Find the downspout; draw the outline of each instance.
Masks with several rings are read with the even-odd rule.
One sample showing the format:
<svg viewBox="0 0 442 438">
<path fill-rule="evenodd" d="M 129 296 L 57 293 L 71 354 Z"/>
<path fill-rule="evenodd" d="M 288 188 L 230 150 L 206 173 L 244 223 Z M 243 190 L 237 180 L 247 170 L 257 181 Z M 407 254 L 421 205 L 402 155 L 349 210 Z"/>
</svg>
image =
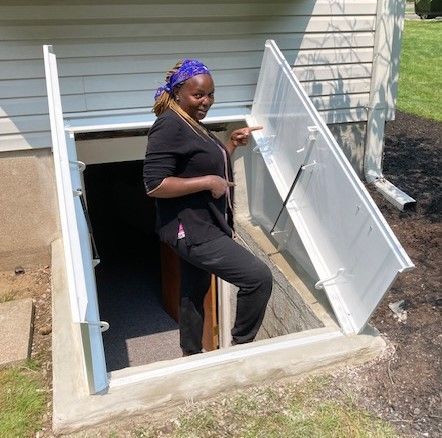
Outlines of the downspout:
<svg viewBox="0 0 442 438">
<path fill-rule="evenodd" d="M 383 176 L 382 167 L 384 144 L 384 133 L 385 121 L 394 119 L 399 69 L 400 47 L 405 9 L 405 0 L 378 0 L 376 18 L 376 27 L 374 47 L 373 67 L 367 118 L 367 130 L 364 160 L 364 171 L 367 182 L 373 184 L 383 196 L 400 210 L 405 210 L 415 205 L 416 201 L 391 183 Z"/>
</svg>

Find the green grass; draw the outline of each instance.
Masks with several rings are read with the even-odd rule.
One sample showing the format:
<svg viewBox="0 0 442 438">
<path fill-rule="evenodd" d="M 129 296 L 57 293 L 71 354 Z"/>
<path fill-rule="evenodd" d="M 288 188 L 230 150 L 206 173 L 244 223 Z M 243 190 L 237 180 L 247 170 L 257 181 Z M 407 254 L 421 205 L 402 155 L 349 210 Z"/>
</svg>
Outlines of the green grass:
<svg viewBox="0 0 442 438">
<path fill-rule="evenodd" d="M 347 396 L 328 398 L 324 396 L 324 390 L 327 384 L 327 378 L 315 378 L 300 386 L 287 385 L 276 387 L 259 388 L 228 397 L 216 402 L 203 402 L 190 405 L 168 425 L 166 434 L 164 427 L 160 429 L 138 429 L 134 432 L 137 437 L 155 437 L 159 435 L 177 438 L 221 437 L 250 438 L 345 438 L 349 437 L 368 438 L 392 438 L 397 436 L 390 425 L 361 409 Z"/>
<path fill-rule="evenodd" d="M 404 112 L 435 120 L 442 121 L 442 21 L 406 21 L 403 35 L 401 53 L 397 108 Z"/>
<path fill-rule="evenodd" d="M 2 438 L 34 436 L 36 431 L 41 427 L 41 420 L 46 404 L 46 397 L 38 377 L 39 375 L 38 367 L 35 362 L 29 361 L 26 366 L 16 367 L 0 370 L 0 437 Z"/>
</svg>

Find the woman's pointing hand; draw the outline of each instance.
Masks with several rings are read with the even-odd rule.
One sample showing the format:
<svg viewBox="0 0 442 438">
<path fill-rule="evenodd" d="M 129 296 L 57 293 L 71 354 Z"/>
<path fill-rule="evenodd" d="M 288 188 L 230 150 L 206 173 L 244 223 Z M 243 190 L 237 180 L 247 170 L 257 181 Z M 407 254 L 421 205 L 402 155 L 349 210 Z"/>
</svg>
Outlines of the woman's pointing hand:
<svg viewBox="0 0 442 438">
<path fill-rule="evenodd" d="M 263 127 L 261 126 L 255 126 L 253 127 L 247 127 L 238 129 L 232 132 L 230 136 L 230 140 L 231 144 L 235 147 L 245 145 L 247 144 L 251 135 L 252 131 L 263 129 Z"/>
<path fill-rule="evenodd" d="M 211 192 L 212 196 L 216 199 L 217 199 L 226 194 L 226 192 L 229 187 L 233 187 L 235 184 L 219 176 L 215 175 L 210 175 L 206 178 L 208 178 L 208 188 Z"/>
</svg>

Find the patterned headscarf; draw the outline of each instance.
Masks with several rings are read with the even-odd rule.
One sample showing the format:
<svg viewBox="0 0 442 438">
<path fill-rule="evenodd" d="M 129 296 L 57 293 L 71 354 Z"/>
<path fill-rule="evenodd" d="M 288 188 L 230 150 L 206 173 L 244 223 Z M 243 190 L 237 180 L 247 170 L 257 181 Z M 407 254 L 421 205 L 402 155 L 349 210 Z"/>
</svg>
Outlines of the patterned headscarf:
<svg viewBox="0 0 442 438">
<path fill-rule="evenodd" d="M 209 70 L 204 64 L 197 60 L 193 59 L 185 59 L 182 64 L 182 65 L 170 78 L 168 82 L 158 88 L 155 94 L 155 100 L 165 91 L 170 94 L 172 93 L 174 87 L 179 84 L 194 76 L 201 74 L 210 74 Z"/>
</svg>

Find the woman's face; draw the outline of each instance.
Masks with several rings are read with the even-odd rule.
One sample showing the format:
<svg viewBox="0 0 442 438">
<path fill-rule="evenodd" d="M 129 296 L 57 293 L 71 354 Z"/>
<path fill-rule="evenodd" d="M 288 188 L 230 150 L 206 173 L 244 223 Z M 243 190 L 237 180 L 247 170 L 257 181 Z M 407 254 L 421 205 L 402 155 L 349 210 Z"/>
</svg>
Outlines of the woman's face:
<svg viewBox="0 0 442 438">
<path fill-rule="evenodd" d="M 192 77 L 184 82 L 175 94 L 175 98 L 179 106 L 192 118 L 197 121 L 204 119 L 208 111 L 214 102 L 214 84 L 211 76 L 207 74 L 201 74 Z"/>
</svg>

